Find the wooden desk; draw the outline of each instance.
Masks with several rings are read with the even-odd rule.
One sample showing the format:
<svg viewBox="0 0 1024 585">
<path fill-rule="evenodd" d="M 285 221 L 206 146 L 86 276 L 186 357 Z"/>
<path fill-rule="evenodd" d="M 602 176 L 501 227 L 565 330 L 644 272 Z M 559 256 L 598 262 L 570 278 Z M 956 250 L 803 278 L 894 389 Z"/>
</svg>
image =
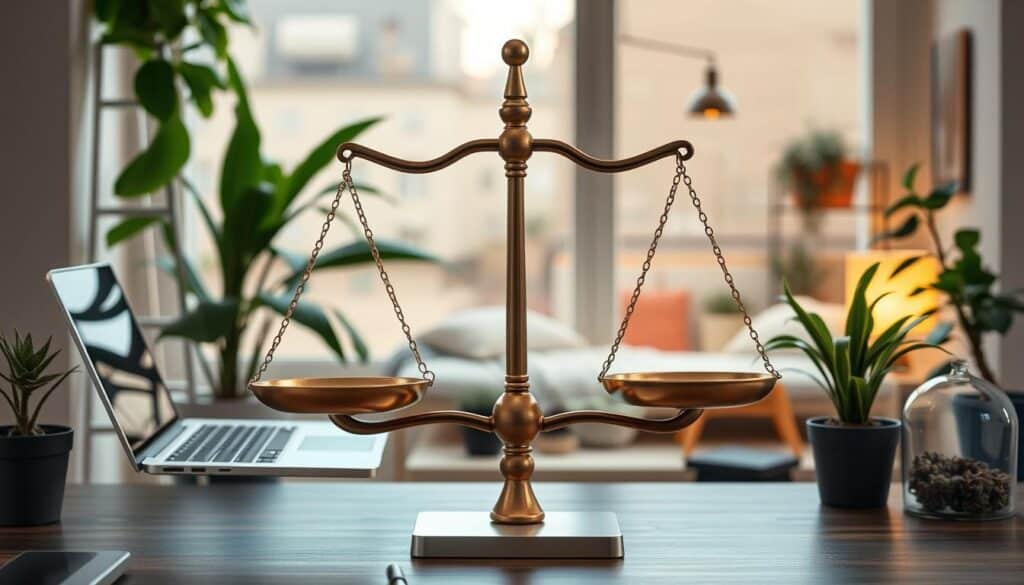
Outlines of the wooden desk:
<svg viewBox="0 0 1024 585">
<path fill-rule="evenodd" d="M 505 561 L 486 563 L 409 561 L 409 534 L 417 511 L 425 509 L 488 509 L 496 496 L 498 484 L 379 483 L 375 482 L 167 487 L 151 486 L 69 486 L 62 525 L 29 529 L 0 529 L 0 561 L 24 549 L 125 549 L 134 554 L 125 583 L 322 583 L 371 585 L 384 582 L 384 568 L 388 562 L 401 562 L 412 585 L 576 583 L 886 583 L 1021 583 L 1024 579 L 1024 519 L 987 523 L 944 523 L 903 517 L 895 489 L 889 510 L 869 512 L 844 512 L 820 508 L 814 484 L 537 484 L 537 492 L 547 509 L 609 509 L 618 513 L 625 537 L 626 557 L 623 562 L 605 563 Z"/>
</svg>

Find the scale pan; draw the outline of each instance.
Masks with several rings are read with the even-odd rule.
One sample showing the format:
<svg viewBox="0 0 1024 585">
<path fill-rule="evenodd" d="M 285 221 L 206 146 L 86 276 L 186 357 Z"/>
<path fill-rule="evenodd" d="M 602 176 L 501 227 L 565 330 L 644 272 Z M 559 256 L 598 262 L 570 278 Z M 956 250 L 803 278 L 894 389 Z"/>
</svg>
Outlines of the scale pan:
<svg viewBox="0 0 1024 585">
<path fill-rule="evenodd" d="M 341 414 L 360 414 L 392 411 L 414 404 L 419 401 L 428 386 L 428 381 L 418 378 L 390 377 L 335 377 L 331 378 L 296 378 L 261 381 L 249 385 L 250 389 L 262 403 L 276 410 L 295 413 Z"/>
<path fill-rule="evenodd" d="M 625 401 L 633 405 L 649 407 L 690 408 L 719 408 L 739 406 L 756 402 L 767 396 L 775 385 L 776 377 L 765 373 L 714 372 L 638 372 L 606 375 L 601 382 L 608 393 L 621 392 Z"/>
</svg>

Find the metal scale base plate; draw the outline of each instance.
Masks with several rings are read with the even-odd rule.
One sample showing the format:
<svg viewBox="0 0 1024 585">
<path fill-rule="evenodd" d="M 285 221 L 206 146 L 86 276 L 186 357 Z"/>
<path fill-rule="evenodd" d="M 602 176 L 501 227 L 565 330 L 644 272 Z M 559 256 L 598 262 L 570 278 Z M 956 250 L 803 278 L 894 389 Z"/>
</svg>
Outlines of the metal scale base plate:
<svg viewBox="0 0 1024 585">
<path fill-rule="evenodd" d="M 548 512 L 542 525 L 512 525 L 492 523 L 488 512 L 438 512 L 428 511 L 419 513 L 412 536 L 411 557 L 416 558 L 488 558 L 622 559 L 624 554 L 623 540 L 616 514 L 609 512 Z"/>
</svg>

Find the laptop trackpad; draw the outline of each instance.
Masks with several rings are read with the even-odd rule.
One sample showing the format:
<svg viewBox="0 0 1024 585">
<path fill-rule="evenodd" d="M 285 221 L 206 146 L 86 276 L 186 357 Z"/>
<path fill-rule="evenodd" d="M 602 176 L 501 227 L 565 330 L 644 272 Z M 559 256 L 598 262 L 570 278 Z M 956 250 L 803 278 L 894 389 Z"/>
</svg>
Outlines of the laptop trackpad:
<svg viewBox="0 0 1024 585">
<path fill-rule="evenodd" d="M 318 452 L 330 451 L 367 452 L 372 451 L 375 441 L 373 437 L 350 436 L 340 435 L 312 435 L 304 437 L 298 448 L 299 451 L 320 451 Z"/>
</svg>

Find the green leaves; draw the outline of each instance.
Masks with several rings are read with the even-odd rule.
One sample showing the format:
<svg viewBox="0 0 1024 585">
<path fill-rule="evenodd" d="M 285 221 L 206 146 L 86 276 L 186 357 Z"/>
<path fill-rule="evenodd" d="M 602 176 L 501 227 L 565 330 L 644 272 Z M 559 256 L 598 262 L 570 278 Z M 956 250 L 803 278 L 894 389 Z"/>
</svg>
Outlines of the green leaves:
<svg viewBox="0 0 1024 585">
<path fill-rule="evenodd" d="M 905 219 L 903 223 L 898 227 L 892 230 L 878 234 L 872 242 L 878 242 L 890 239 L 898 239 L 907 237 L 915 233 L 920 223 L 919 219 L 917 215 L 911 215 Z"/>
<path fill-rule="evenodd" d="M 766 350 L 799 349 L 811 360 L 821 377 L 812 376 L 829 396 L 841 421 L 848 424 L 865 424 L 870 416 L 871 407 L 884 378 L 899 358 L 911 352 L 927 348 L 933 348 L 948 337 L 948 329 L 940 329 L 924 342 L 906 342 L 906 337 L 912 329 L 930 315 L 912 316 L 906 315 L 889 326 L 879 335 L 874 335 L 874 311 L 878 298 L 868 304 L 867 291 L 879 268 L 878 262 L 867 269 L 860 277 L 853 293 L 846 321 L 845 335 L 833 337 L 819 315 L 805 311 L 785 286 L 786 300 L 796 315 L 796 319 L 808 333 L 813 345 L 791 335 L 782 335 L 771 338 L 765 344 Z"/>
<path fill-rule="evenodd" d="M 369 246 L 363 239 L 322 253 L 321 252 L 313 271 L 331 268 L 337 268 L 362 264 L 372 263 L 373 259 Z M 376 243 L 382 259 L 387 260 L 399 260 L 429 262 L 439 262 L 437 257 L 412 246 L 391 240 L 377 239 Z M 306 258 L 301 258 L 301 264 L 292 267 L 293 273 L 283 281 L 291 287 L 301 276 L 306 264 Z"/>
<path fill-rule="evenodd" d="M 381 121 L 382 117 L 371 117 L 341 128 L 335 131 L 310 152 L 307 156 L 294 170 L 288 179 L 281 183 L 278 204 L 281 210 L 287 209 L 312 178 L 326 166 L 335 159 L 335 152 L 339 145 L 350 141 Z"/>
<path fill-rule="evenodd" d="M 46 371 L 61 351 L 51 350 L 52 338 L 48 339 L 40 348 L 36 346 L 30 333 L 22 338 L 15 330 L 13 342 L 0 333 L 0 353 L 6 363 L 7 373 L 0 372 L 0 377 L 9 384 L 9 391 L 0 388 L 0 394 L 10 408 L 14 421 L 12 435 L 29 435 L 42 434 L 36 424 L 41 408 L 50 396 L 77 367 L 62 371 L 49 373 Z M 49 386 L 32 406 L 32 396 L 38 391 Z"/>
<path fill-rule="evenodd" d="M 208 118 L 213 112 L 212 94 L 214 89 L 224 89 L 228 87 L 213 68 L 207 66 L 194 64 L 182 61 L 177 65 L 177 69 L 191 92 L 191 98 L 203 116 Z"/>
<path fill-rule="evenodd" d="M 158 58 L 147 61 L 140 66 L 134 78 L 134 89 L 140 104 L 152 115 L 159 120 L 165 121 L 176 112 L 178 105 L 178 97 L 175 85 L 174 69 L 167 61 Z"/>
<path fill-rule="evenodd" d="M 915 179 L 920 167 L 920 163 L 916 163 L 907 170 L 903 176 L 901 183 L 904 188 L 909 191 L 913 191 Z"/>
<path fill-rule="evenodd" d="M 263 163 L 260 153 L 261 136 L 251 113 L 245 88 L 241 77 L 233 62 L 229 58 L 228 65 L 229 85 L 234 89 L 238 99 L 235 110 L 236 124 L 224 156 L 221 172 L 220 193 L 221 207 L 226 210 L 232 210 L 236 207 L 238 200 L 245 191 L 260 184 L 263 171 Z"/>
<path fill-rule="evenodd" d="M 169 183 L 177 174 L 187 161 L 190 153 L 190 142 L 188 133 L 178 114 L 174 114 L 162 123 L 149 147 L 134 158 L 116 179 L 114 188 L 117 195 L 121 197 L 136 197 L 150 193 Z"/>
<path fill-rule="evenodd" d="M 108 247 L 113 247 L 119 243 L 134 236 L 160 220 L 159 217 L 151 216 L 153 217 L 135 217 L 126 219 L 116 225 L 107 232 L 106 237 L 106 243 Z"/>
<path fill-rule="evenodd" d="M 346 357 L 344 352 L 325 311 L 320 307 L 307 300 L 297 305 L 292 316 L 292 320 L 305 326 L 315 332 L 323 341 L 337 356 L 340 360 L 345 361 Z M 277 295 L 262 294 L 257 297 L 261 303 L 283 316 L 286 312 L 291 300 L 291 294 Z"/>
<path fill-rule="evenodd" d="M 163 327 L 159 337 L 181 337 L 197 342 L 215 342 L 231 334 L 235 327 L 239 309 L 239 300 L 231 297 L 220 300 L 209 300 L 201 301 L 192 309 L 173 322 Z"/>
<path fill-rule="evenodd" d="M 160 123 L 152 141 L 120 173 L 115 183 L 115 193 L 122 197 L 134 197 L 149 193 L 166 185 L 179 173 L 190 155 L 190 139 L 183 123 L 184 113 L 177 89 L 179 78 L 189 87 L 190 99 L 203 116 L 209 116 L 213 110 L 212 92 L 225 87 L 214 67 L 185 62 L 181 56 L 186 52 L 166 51 L 166 47 L 180 45 L 183 36 L 203 39 L 192 48 L 207 46 L 222 60 L 227 56 L 227 32 L 222 21 L 248 22 L 243 1 L 200 2 L 195 0 L 95 0 L 94 15 L 103 27 L 102 43 L 131 47 L 142 62 L 134 77 L 134 91 L 139 104 Z"/>
</svg>

